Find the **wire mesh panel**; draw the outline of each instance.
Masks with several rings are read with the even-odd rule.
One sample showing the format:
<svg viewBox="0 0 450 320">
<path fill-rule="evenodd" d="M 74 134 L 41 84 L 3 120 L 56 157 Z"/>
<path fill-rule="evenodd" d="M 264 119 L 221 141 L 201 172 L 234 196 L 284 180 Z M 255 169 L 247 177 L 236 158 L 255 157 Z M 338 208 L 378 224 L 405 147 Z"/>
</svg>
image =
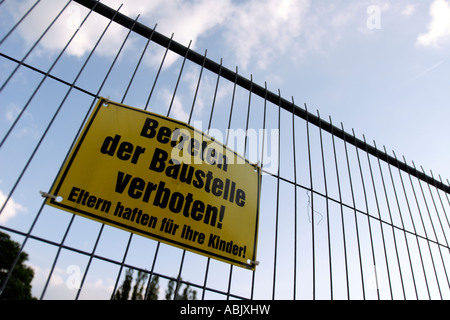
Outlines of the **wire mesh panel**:
<svg viewBox="0 0 450 320">
<path fill-rule="evenodd" d="M 34 272 L 31 284 L 33 296 L 42 299 L 115 299 L 131 274 L 133 283 L 141 287 L 133 298 L 260 299 L 449 299 L 450 255 L 448 241 L 450 226 L 448 215 L 450 206 L 449 185 L 395 155 L 334 123 L 308 111 L 307 106 L 299 107 L 296 102 L 253 82 L 252 77 L 245 77 L 208 58 L 207 52 L 197 53 L 139 22 L 139 17 L 129 17 L 97 1 L 0 1 L 1 28 L 0 33 L 0 164 L 0 229 L 19 245 L 12 258 L 2 264 L 1 293 L 5 298 L 15 273 L 22 263 L 20 252 L 28 254 L 27 264 Z M 46 206 L 39 191 L 48 191 L 100 96 L 188 123 L 215 138 L 262 168 L 258 255 L 259 264 L 253 272 Z"/>
</svg>

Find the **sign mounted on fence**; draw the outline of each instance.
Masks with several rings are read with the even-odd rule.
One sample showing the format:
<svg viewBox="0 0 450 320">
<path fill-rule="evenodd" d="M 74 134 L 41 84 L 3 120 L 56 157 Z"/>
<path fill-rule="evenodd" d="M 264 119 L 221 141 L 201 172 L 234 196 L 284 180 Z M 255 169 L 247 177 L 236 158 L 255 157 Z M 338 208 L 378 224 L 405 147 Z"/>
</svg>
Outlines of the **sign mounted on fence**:
<svg viewBox="0 0 450 320">
<path fill-rule="evenodd" d="M 250 163 L 232 150 L 198 130 L 184 123 L 139 109 L 112 102 L 101 98 L 97 104 L 54 184 L 46 203 L 50 205 L 97 221 L 235 265 L 254 270 L 256 258 L 259 212 L 260 181 L 261 177 L 260 168 Z"/>
</svg>

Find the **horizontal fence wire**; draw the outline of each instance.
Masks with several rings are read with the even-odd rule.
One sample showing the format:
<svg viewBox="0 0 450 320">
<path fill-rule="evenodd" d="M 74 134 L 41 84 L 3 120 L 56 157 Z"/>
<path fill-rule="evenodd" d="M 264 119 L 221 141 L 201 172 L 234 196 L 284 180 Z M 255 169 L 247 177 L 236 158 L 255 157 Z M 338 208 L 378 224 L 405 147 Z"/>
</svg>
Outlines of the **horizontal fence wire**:
<svg viewBox="0 0 450 320">
<path fill-rule="evenodd" d="M 0 159 L 3 169 L 0 178 L 0 228 L 20 244 L 19 252 L 27 252 L 34 271 L 33 294 L 41 299 L 65 298 L 70 299 L 114 299 L 129 269 L 146 275 L 143 298 L 149 298 L 152 280 L 159 278 L 159 298 L 164 299 L 165 289 L 174 281 L 176 290 L 171 299 L 177 299 L 184 288 L 191 288 L 199 299 L 449 299 L 450 227 L 448 216 L 450 186 L 407 161 L 378 148 L 362 139 L 316 114 L 275 93 L 232 70 L 191 49 L 158 32 L 156 27 L 150 28 L 139 22 L 139 16 L 132 18 L 95 0 L 62 1 L 34 39 L 23 40 L 32 17 L 48 6 L 49 1 L 39 0 L 32 3 L 0 34 L 1 101 Z M 261 204 L 257 268 L 252 272 L 229 265 L 45 206 L 37 190 L 49 190 L 81 131 L 96 102 L 101 96 L 180 120 L 201 128 L 262 167 Z M 71 9 L 80 14 L 77 24 L 47 57 L 41 54 Z M 99 25 L 90 49 L 74 58 L 73 48 L 91 24 Z M 18 253 L 2 279 L 0 295 L 4 293 L 20 257 Z M 0 10 L 17 9 L 11 1 L 0 2 Z M 112 49 L 107 46 L 112 37 L 122 37 Z M 245 137 L 234 135 L 239 129 L 246 133 Z"/>
</svg>

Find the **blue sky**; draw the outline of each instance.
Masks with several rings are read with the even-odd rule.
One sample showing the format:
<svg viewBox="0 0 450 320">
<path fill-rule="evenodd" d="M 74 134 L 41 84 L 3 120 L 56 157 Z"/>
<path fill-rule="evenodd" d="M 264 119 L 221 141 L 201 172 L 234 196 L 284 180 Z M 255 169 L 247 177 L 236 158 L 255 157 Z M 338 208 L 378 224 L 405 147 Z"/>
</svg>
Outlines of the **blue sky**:
<svg viewBox="0 0 450 320">
<path fill-rule="evenodd" d="M 446 129 L 450 115 L 449 65 L 448 54 L 450 47 L 450 0 L 365 0 L 361 1 L 287 0 L 210 1 L 142 0 L 127 1 L 103 0 L 106 5 L 117 9 L 122 2 L 121 12 L 133 18 L 140 14 L 139 21 L 152 28 L 157 23 L 156 30 L 187 46 L 191 40 L 191 48 L 201 53 L 208 49 L 208 57 L 233 70 L 237 67 L 241 75 L 253 78 L 254 82 L 276 92 L 280 89 L 282 96 L 288 99 L 292 96 L 299 107 L 306 103 L 311 112 L 319 111 L 322 118 L 330 116 L 337 127 L 341 121 L 348 132 L 353 128 L 360 139 L 364 133 L 368 143 L 374 140 L 380 149 L 394 150 L 400 158 L 403 154 L 411 165 L 411 160 L 429 172 L 450 179 L 448 134 Z M 61 114 L 61 122 L 56 122 L 42 149 L 52 151 L 52 158 L 38 154 L 29 171 L 39 174 L 26 175 L 1 218 L 1 222 L 25 231 L 31 220 L 17 219 L 35 211 L 42 201 L 35 188 L 48 190 L 56 171 L 38 171 L 39 165 L 58 168 L 66 153 L 57 146 L 68 146 L 91 102 L 90 98 L 73 92 L 66 103 L 75 107 Z M 29 154 L 49 117 L 31 104 L 13 135 L 9 144 L 5 144 L 2 163 L 12 169 L 0 174 L 0 204 L 5 197 L 22 165 L 21 156 Z M 26 61 L 46 71 L 88 11 L 71 4 Z M 64 1 L 46 0 L 35 11 L 0 48 L 2 52 L 20 60 L 45 27 L 64 5 Z M 69 81 L 73 79 L 106 24 L 105 18 L 92 16 L 68 48 L 60 63 L 55 66 L 53 73 Z M 93 56 L 94 66 L 88 65 L 87 70 L 79 79 L 78 86 L 95 92 L 127 31 L 113 24 Z M 24 103 L 39 80 L 37 76 L 23 70 L 14 77 L 14 86 L 6 87 L 2 97 L 0 131 L 2 137 Z M 6 0 L 0 7 L 0 38 L 34 2 Z M 101 93 L 120 103 L 123 93 L 123 79 L 128 79 L 134 64 L 119 60 L 118 67 Z M 187 68 L 182 83 L 186 90 L 175 97 L 173 111 L 176 118 L 186 120 L 190 99 L 197 77 L 194 68 Z M 85 232 L 85 240 L 70 236 L 67 243 L 85 249 L 94 241 L 99 225 L 90 223 L 87 227 L 77 219 L 73 229 Z M 208 106 L 215 81 L 215 75 L 205 74 L 204 89 L 198 98 L 194 117 L 202 120 L 202 110 Z M 108 229 L 99 250 L 121 260 L 120 250 L 112 251 L 107 244 L 113 238 L 121 249 L 128 239 L 128 234 Z M 60 86 L 51 83 L 44 86 L 35 100 L 46 101 L 49 107 L 58 105 L 65 92 Z M 47 234 L 47 221 L 68 223 L 70 215 L 48 209 L 35 231 L 39 235 Z M 132 62 L 138 59 L 144 43 L 139 37 L 131 36 L 123 50 Z M 142 106 L 148 94 L 148 83 L 146 88 L 137 85 L 132 88 L 125 102 L 134 106 Z M 154 72 L 160 63 L 163 50 L 151 46 L 143 61 L 145 67 Z M 164 65 L 165 74 L 160 82 L 176 77 L 181 59 L 170 53 Z M 171 85 L 162 85 L 153 99 L 157 102 L 169 102 L 172 96 Z M 218 101 L 227 104 L 232 85 L 224 85 L 218 93 Z M 66 266 L 62 264 L 53 280 L 55 285 L 64 283 Z M 115 273 L 111 271 L 113 275 L 102 283 L 94 278 L 88 285 L 99 288 L 110 286 Z M 0 78 L 2 83 L 14 65 L 2 60 Z M 147 267 L 151 263 L 150 258 L 139 259 L 130 254 L 130 263 Z M 160 271 L 176 274 L 178 264 L 160 266 Z M 228 267 L 217 264 L 210 275 L 228 273 Z M 51 239 L 57 239 L 65 229 L 53 227 Z M 167 258 L 176 252 L 166 246 L 160 255 Z M 32 259 L 37 271 L 45 263 L 37 256 Z M 248 279 L 244 271 L 236 270 L 233 277 L 239 278 Z M 193 270 L 190 274 L 194 281 L 201 282 L 203 278 Z M 241 103 L 246 104 L 247 95 L 241 91 Z M 226 291 L 226 279 L 217 286 Z M 109 273 L 98 265 L 98 273 Z M 142 74 L 140 84 L 145 84 L 146 75 Z M 73 266 L 74 260 L 68 257 L 66 263 Z"/>
</svg>

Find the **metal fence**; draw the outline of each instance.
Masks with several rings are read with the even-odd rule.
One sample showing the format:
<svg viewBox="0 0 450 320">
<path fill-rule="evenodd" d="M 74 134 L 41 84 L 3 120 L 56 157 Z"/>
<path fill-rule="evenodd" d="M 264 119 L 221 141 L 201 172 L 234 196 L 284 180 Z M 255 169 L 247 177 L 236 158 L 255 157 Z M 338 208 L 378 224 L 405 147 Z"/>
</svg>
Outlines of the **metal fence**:
<svg viewBox="0 0 450 320">
<path fill-rule="evenodd" d="M 49 3 L 43 0 L 22 2 L 0 1 L 1 27 L 0 32 L 0 139 L 0 229 L 20 245 L 20 251 L 29 254 L 27 263 L 34 269 L 33 296 L 42 299 L 111 299 L 123 282 L 128 268 L 148 275 L 146 285 L 159 276 L 159 298 L 163 299 L 170 280 L 175 281 L 179 287 L 189 285 L 199 299 L 449 299 L 450 249 L 447 238 L 450 234 L 449 212 L 450 206 L 450 185 L 401 158 L 348 132 L 343 127 L 308 111 L 307 106 L 298 107 L 293 99 L 283 99 L 279 91 L 273 92 L 232 70 L 180 44 L 139 22 L 139 17 L 132 18 L 95 0 L 60 1 Z M 263 168 L 258 249 L 259 264 L 254 272 L 239 268 L 92 221 L 45 205 L 39 191 L 48 191 L 96 102 L 100 96 L 187 122 L 217 137 Z M 1 290 L 5 287 L 19 261 L 18 255 L 10 269 L 5 270 Z M 96 26 L 97 34 L 87 34 L 85 30 L 89 24 Z M 86 50 L 81 54 L 75 50 L 84 45 Z M 231 135 L 241 129 L 246 135 Z M 39 16 L 40 25 L 34 24 Z"/>
</svg>

